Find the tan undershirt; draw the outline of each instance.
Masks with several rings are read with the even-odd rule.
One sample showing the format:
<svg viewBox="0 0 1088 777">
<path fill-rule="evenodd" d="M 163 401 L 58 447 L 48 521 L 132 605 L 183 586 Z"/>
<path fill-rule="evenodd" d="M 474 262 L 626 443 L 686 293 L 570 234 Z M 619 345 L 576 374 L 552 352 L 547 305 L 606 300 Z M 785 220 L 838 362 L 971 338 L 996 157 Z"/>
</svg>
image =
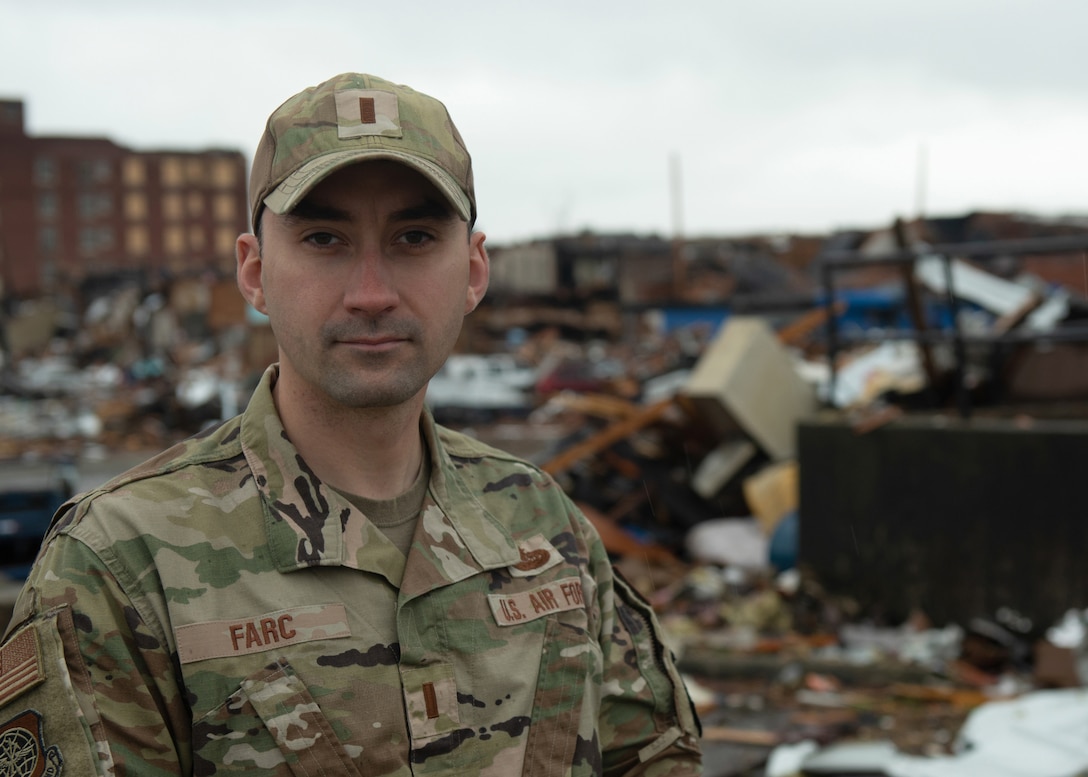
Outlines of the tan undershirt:
<svg viewBox="0 0 1088 777">
<path fill-rule="evenodd" d="M 385 500 L 376 500 L 335 489 L 356 507 L 407 557 L 418 518 L 428 488 L 431 471 L 430 462 L 425 449 L 421 466 L 414 481 L 407 491 L 391 499 Z"/>
</svg>

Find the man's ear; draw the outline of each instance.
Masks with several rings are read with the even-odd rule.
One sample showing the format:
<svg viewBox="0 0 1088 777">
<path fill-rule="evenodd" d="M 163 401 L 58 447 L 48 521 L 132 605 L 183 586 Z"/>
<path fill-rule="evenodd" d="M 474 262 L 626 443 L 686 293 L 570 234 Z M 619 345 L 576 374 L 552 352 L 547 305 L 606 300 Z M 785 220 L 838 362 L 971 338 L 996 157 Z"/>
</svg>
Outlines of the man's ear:
<svg viewBox="0 0 1088 777">
<path fill-rule="evenodd" d="M 236 245 L 237 273 L 237 284 L 242 295 L 252 307 L 261 312 L 266 313 L 263 289 L 262 264 L 260 241 L 254 234 L 242 234 L 237 238 Z"/>
<path fill-rule="evenodd" d="M 469 281 L 465 307 L 465 314 L 471 313 L 480 304 L 488 288 L 490 265 L 485 246 L 486 235 L 482 232 L 473 232 L 469 240 Z"/>
</svg>

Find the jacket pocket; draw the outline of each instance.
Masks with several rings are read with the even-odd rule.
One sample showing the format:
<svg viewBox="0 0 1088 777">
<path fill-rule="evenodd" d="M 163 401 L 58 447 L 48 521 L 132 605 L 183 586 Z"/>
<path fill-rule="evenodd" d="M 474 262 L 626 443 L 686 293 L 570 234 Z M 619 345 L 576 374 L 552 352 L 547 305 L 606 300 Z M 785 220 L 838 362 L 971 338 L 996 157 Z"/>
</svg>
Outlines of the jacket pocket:
<svg viewBox="0 0 1088 777">
<path fill-rule="evenodd" d="M 542 653 L 522 776 L 564 774 L 599 773 L 600 765 L 599 743 L 595 734 L 597 717 L 600 705 L 599 690 L 603 667 L 602 655 L 599 647 L 582 628 L 554 617 L 547 619 Z"/>
<path fill-rule="evenodd" d="M 286 661 L 280 660 L 243 679 L 237 691 L 222 705 L 194 725 L 194 771 L 198 774 L 260 773 L 279 777 L 312 777 L 323 774 L 360 775 L 305 685 Z M 201 761 L 212 768 L 210 772 L 200 771 Z"/>
</svg>

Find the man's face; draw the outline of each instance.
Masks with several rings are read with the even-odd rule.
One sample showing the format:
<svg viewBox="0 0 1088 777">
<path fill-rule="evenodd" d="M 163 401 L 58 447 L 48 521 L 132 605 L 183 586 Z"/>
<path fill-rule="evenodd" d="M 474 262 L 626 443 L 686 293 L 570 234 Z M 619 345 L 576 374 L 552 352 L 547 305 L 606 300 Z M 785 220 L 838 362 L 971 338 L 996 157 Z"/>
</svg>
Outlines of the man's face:
<svg viewBox="0 0 1088 777">
<path fill-rule="evenodd" d="M 483 233 L 471 234 L 432 183 L 408 167 L 388 161 L 373 161 L 350 166 L 327 177 L 289 214 L 280 216 L 266 210 L 262 217 L 260 246 L 252 235 L 239 239 L 239 285 L 250 304 L 268 315 L 280 349 L 280 375 L 276 393 L 307 402 L 355 408 L 389 407 L 422 400 L 426 384 L 453 349 L 465 315 L 477 306 L 487 286 L 488 266 Z"/>
</svg>

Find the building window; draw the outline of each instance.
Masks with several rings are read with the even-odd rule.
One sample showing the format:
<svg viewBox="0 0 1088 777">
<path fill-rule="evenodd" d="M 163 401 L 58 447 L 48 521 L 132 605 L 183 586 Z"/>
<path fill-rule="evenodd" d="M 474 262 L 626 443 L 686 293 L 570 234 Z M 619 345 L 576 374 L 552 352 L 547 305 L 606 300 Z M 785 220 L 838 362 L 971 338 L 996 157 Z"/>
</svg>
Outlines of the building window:
<svg viewBox="0 0 1088 777">
<path fill-rule="evenodd" d="M 142 258 L 150 255 L 150 239 L 147 227 L 140 225 L 130 226 L 126 231 L 126 252 L 129 256 Z"/>
<path fill-rule="evenodd" d="M 226 159 L 216 159 L 213 165 L 212 182 L 216 188 L 225 189 L 233 187 L 236 183 L 238 179 L 238 168 L 236 164 L 230 160 Z"/>
<path fill-rule="evenodd" d="M 125 218 L 130 221 L 147 221 L 149 207 L 147 195 L 142 192 L 130 192 L 125 195 L 124 200 Z"/>
<path fill-rule="evenodd" d="M 55 227 L 47 226 L 40 228 L 38 236 L 38 251 L 44 256 L 52 256 L 57 254 L 59 249 L 59 230 Z"/>
<path fill-rule="evenodd" d="M 192 251 L 196 252 L 204 250 L 207 242 L 205 230 L 199 226 L 192 226 L 189 230 L 189 246 Z"/>
<path fill-rule="evenodd" d="M 162 160 L 161 173 L 162 182 L 163 186 L 172 188 L 182 186 L 184 182 L 184 170 L 181 159 L 174 157 L 167 157 Z"/>
<path fill-rule="evenodd" d="M 198 192 L 190 192 L 187 197 L 187 208 L 189 217 L 194 218 L 202 216 L 204 212 L 205 202 L 203 195 Z"/>
<path fill-rule="evenodd" d="M 112 230 L 107 227 L 89 227 L 79 230 L 79 251 L 82 256 L 93 257 L 110 250 L 114 247 L 114 236 Z"/>
<path fill-rule="evenodd" d="M 57 218 L 59 211 L 58 199 L 56 193 L 49 191 L 39 193 L 37 201 L 37 214 L 39 219 L 43 221 L 51 221 Z"/>
<path fill-rule="evenodd" d="M 183 201 L 180 193 L 168 193 L 163 196 L 162 204 L 163 216 L 168 221 L 178 221 L 182 220 L 184 216 Z"/>
<path fill-rule="evenodd" d="M 236 231 L 228 227 L 218 227 L 215 231 L 215 244 L 214 249 L 216 255 L 225 257 L 234 255 L 235 245 L 238 235 Z"/>
<path fill-rule="evenodd" d="M 58 178 L 58 168 L 57 161 L 50 157 L 37 157 L 34 161 L 33 175 L 35 184 L 42 187 L 50 187 L 56 185 Z"/>
<path fill-rule="evenodd" d="M 146 165 L 143 159 L 136 157 L 128 157 L 123 160 L 122 167 L 122 177 L 123 181 L 126 186 L 135 187 L 143 186 L 146 184 L 147 174 Z"/>
<path fill-rule="evenodd" d="M 217 222 L 228 222 L 233 223 L 237 215 L 236 198 L 228 194 L 217 194 L 214 199 L 214 217 Z"/>
<path fill-rule="evenodd" d="M 112 177 L 112 167 L 109 160 L 97 159 L 99 160 L 82 160 L 77 165 L 77 181 L 80 186 L 90 186 L 108 183 Z"/>
<path fill-rule="evenodd" d="M 86 192 L 80 194 L 77 201 L 78 214 L 82 220 L 93 220 L 110 216 L 113 210 L 112 198 L 109 193 L 101 192 Z"/>
<path fill-rule="evenodd" d="M 185 253 L 185 234 L 183 228 L 179 226 L 170 226 L 165 229 L 163 233 L 164 250 L 166 254 L 173 256 L 177 256 Z"/>
<path fill-rule="evenodd" d="M 190 157 L 186 163 L 186 176 L 188 184 L 194 184 L 199 185 L 206 183 L 206 175 L 204 161 L 198 157 Z"/>
</svg>

